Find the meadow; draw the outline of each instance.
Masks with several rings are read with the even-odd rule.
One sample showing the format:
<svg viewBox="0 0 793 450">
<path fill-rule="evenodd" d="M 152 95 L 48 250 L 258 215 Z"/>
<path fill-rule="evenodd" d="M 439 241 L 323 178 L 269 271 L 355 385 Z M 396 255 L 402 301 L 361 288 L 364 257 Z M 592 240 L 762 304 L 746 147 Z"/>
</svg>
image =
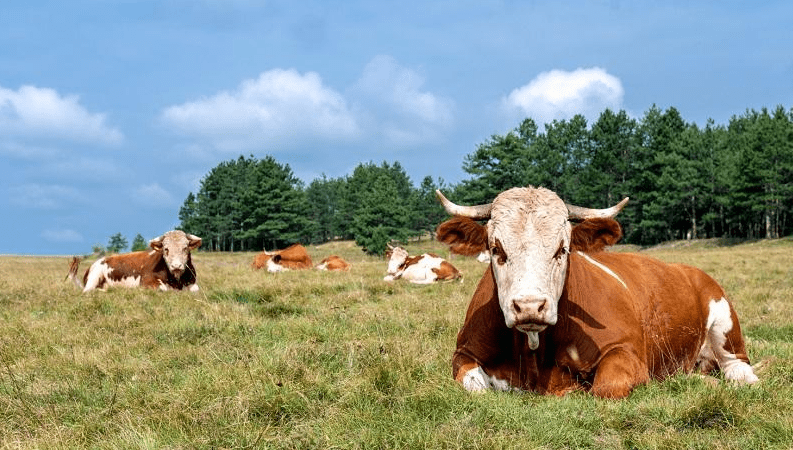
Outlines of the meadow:
<svg viewBox="0 0 793 450">
<path fill-rule="evenodd" d="M 676 243 L 641 252 L 663 260 L 689 263 L 705 270 L 724 285 L 740 317 L 752 364 L 762 362 L 757 386 L 739 386 L 698 376 L 680 375 L 639 387 L 625 400 L 602 400 L 580 392 L 562 398 L 510 393 L 468 394 L 451 379 L 450 360 L 465 310 L 485 265 L 472 258 L 454 257 L 451 261 L 465 274 L 464 281 L 422 286 L 384 280 L 386 261 L 365 255 L 349 241 L 308 248 L 315 263 L 328 254 L 339 254 L 354 265 L 349 273 L 330 273 L 311 270 L 271 274 L 249 268 L 255 253 L 193 253 L 201 291 L 197 294 L 122 288 L 82 295 L 66 277 L 68 257 L 0 256 L 0 448 L 117 449 L 371 448 L 630 449 L 793 449 L 793 239 L 742 243 L 711 241 Z M 408 245 L 411 254 L 431 250 L 448 257 L 446 248 L 425 240 Z M 618 246 L 615 251 L 638 250 Z"/>
</svg>

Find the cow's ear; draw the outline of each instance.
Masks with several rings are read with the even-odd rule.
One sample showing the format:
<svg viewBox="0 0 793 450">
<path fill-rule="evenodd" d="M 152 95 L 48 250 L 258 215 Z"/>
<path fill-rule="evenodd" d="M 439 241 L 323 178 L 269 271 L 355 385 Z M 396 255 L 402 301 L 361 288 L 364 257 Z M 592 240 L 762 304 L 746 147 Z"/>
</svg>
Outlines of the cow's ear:
<svg viewBox="0 0 793 450">
<path fill-rule="evenodd" d="M 453 253 L 469 256 L 475 256 L 487 248 L 487 232 L 486 227 L 471 219 L 463 217 L 456 216 L 438 225 L 436 232 L 436 237 L 438 241 L 448 244 Z"/>
<path fill-rule="evenodd" d="M 274 254 L 271 259 L 274 263 L 278 263 L 280 262 L 282 258 L 280 254 Z"/>
<path fill-rule="evenodd" d="M 188 248 L 189 250 L 193 250 L 201 246 L 202 244 L 202 239 L 196 236 L 191 234 L 187 234 L 186 236 L 188 240 Z"/>
<path fill-rule="evenodd" d="M 600 251 L 607 247 L 615 244 L 622 238 L 622 232 L 620 224 L 612 219 L 597 218 L 595 219 L 587 219 L 573 227 L 571 237 L 571 250 L 586 252 L 591 252 Z"/>
<path fill-rule="evenodd" d="M 163 246 L 163 242 L 164 236 L 160 236 L 149 241 L 149 246 L 153 249 L 157 251 L 162 251 Z"/>
</svg>

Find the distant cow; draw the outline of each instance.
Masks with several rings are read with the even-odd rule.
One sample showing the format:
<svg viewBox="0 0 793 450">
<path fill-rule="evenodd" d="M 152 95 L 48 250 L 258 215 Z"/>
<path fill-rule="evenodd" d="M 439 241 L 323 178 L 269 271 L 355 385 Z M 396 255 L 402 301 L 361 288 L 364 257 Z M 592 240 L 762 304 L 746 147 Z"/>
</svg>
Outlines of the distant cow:
<svg viewBox="0 0 793 450">
<path fill-rule="evenodd" d="M 726 380 L 750 383 L 758 381 L 749 362 L 736 313 L 719 284 L 699 269 L 679 264 L 669 264 L 641 255 L 602 251 L 622 238 L 621 228 L 613 218 L 625 206 L 627 198 L 612 208 L 597 210 L 568 205 L 546 188 L 513 188 L 499 194 L 491 204 L 459 207 L 436 191 L 446 210 L 455 217 L 437 226 L 437 239 L 451 245 L 451 250 L 472 256 L 488 248 L 491 253 L 490 263 L 471 299 L 452 360 L 452 376 L 468 390 L 521 390 L 560 395 L 580 389 L 601 397 L 616 398 L 627 397 L 635 386 L 683 372 L 721 370 Z M 488 219 L 484 226 L 474 221 Z M 581 222 L 573 227 L 570 220 Z"/>
<path fill-rule="evenodd" d="M 352 265 L 340 257 L 336 255 L 332 255 L 322 260 L 320 264 L 316 266 L 316 270 L 339 271 L 349 271 L 351 266 Z"/>
<path fill-rule="evenodd" d="M 313 267 L 312 261 L 305 247 L 299 244 L 294 244 L 284 249 L 272 251 L 271 252 L 265 251 L 255 256 L 252 266 L 255 269 L 266 268 L 268 272 L 279 272 L 287 270 L 308 269 Z"/>
<path fill-rule="evenodd" d="M 203 239 L 179 230 L 172 230 L 148 242 L 151 250 L 102 257 L 93 263 L 86 271 L 81 281 L 77 276 L 80 260 L 76 256 L 71 262 L 68 277 L 85 292 L 95 289 L 104 290 L 112 286 L 135 287 L 140 286 L 163 290 L 183 290 L 198 291 L 199 287 L 196 281 L 196 271 L 193 265 L 190 252 L 201 245 Z"/>
<path fill-rule="evenodd" d="M 386 255 L 388 261 L 387 274 L 384 278 L 385 281 L 392 281 L 401 278 L 417 284 L 430 284 L 436 281 L 444 281 L 458 279 L 462 279 L 462 273 L 457 270 L 454 266 L 442 258 L 432 253 L 427 253 L 417 256 L 409 256 L 407 250 L 398 246 L 393 248 L 389 243 Z"/>
</svg>

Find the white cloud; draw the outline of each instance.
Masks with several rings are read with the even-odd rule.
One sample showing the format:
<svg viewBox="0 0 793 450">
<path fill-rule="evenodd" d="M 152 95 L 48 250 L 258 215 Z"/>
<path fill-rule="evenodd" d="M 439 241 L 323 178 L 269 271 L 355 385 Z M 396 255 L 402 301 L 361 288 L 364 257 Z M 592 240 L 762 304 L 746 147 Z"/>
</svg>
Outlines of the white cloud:
<svg viewBox="0 0 793 450">
<path fill-rule="evenodd" d="M 29 86 L 22 86 L 16 91 L 0 87 L 0 133 L 29 137 L 62 138 L 84 142 L 96 142 L 106 144 L 117 144 L 123 140 L 123 134 L 115 128 L 106 125 L 106 118 L 104 114 L 88 112 L 79 102 L 79 97 L 74 95 L 62 96 L 52 89 Z"/>
<path fill-rule="evenodd" d="M 509 116 L 520 115 L 534 119 L 540 126 L 558 119 L 568 119 L 577 114 L 584 115 L 590 123 L 598 118 L 600 113 L 607 108 L 614 110 L 621 109 L 624 92 L 621 81 L 601 68 L 586 68 L 570 72 L 557 70 L 541 73 L 529 83 L 512 91 L 508 96 L 502 99 L 502 106 Z"/>
<path fill-rule="evenodd" d="M 83 242 L 84 240 L 83 236 L 79 232 L 69 229 L 62 229 L 58 230 L 49 229 L 42 231 L 41 236 L 44 240 L 55 243 L 68 243 Z"/>
<path fill-rule="evenodd" d="M 173 195 L 157 183 L 151 183 L 138 186 L 133 192 L 133 197 L 136 202 L 140 204 L 155 207 L 172 207 L 175 203 Z"/>
<path fill-rule="evenodd" d="M 33 183 L 30 183 L 13 187 L 8 189 L 11 202 L 24 207 L 39 209 L 62 209 L 76 201 L 81 201 L 82 197 L 76 189 L 72 187 L 59 185 L 45 185 Z"/>
<path fill-rule="evenodd" d="M 275 69 L 262 73 L 258 78 L 243 81 L 236 90 L 219 92 L 212 96 L 166 108 L 160 117 L 163 123 L 204 144 L 191 147 L 193 156 L 201 158 L 208 148 L 234 152 L 264 149 L 275 151 L 284 148 L 295 148 L 307 143 L 320 141 L 332 144 L 356 142 L 365 137 L 376 137 L 391 145 L 404 146 L 435 141 L 452 127 L 453 119 L 453 102 L 423 89 L 425 78 L 414 70 L 400 66 L 391 56 L 377 56 L 366 65 L 360 78 L 347 92 L 349 98 L 324 85 L 319 75 L 313 72 L 301 74 L 294 70 Z"/>
<path fill-rule="evenodd" d="M 448 126 L 452 121 L 452 106 L 451 101 L 443 99 L 421 89 L 425 81 L 423 77 L 416 71 L 400 66 L 393 57 L 381 55 L 376 57 L 367 64 L 361 77 L 357 83 L 356 88 L 375 97 L 404 115 L 425 122 L 441 126 Z"/>
<path fill-rule="evenodd" d="M 355 97 L 362 116 L 370 118 L 369 125 L 372 131 L 380 134 L 393 144 L 414 145 L 421 142 L 434 141 L 450 128 L 453 122 L 453 102 L 422 89 L 425 82 L 424 77 L 416 71 L 399 65 L 395 59 L 389 56 L 379 55 L 367 64 L 361 77 L 351 90 L 351 94 Z"/>
<path fill-rule="evenodd" d="M 232 151 L 247 150 L 253 148 L 275 148 L 319 140 L 345 140 L 353 138 L 359 133 L 358 125 L 348 108 L 344 97 L 335 91 L 324 86 L 318 74 L 311 72 L 302 75 L 294 70 L 275 69 L 263 73 L 256 79 L 243 81 L 235 91 L 218 93 L 211 97 L 169 107 L 162 114 L 162 120 L 185 134 L 209 139 L 216 148 Z"/>
</svg>

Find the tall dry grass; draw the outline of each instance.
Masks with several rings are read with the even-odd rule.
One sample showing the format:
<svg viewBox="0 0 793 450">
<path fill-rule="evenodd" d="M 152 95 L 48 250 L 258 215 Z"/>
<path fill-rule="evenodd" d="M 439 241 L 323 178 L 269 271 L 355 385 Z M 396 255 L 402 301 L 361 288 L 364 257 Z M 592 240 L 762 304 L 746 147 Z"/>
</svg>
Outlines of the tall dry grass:
<svg viewBox="0 0 793 450">
<path fill-rule="evenodd" d="M 119 289 L 82 295 L 65 278 L 68 258 L 0 257 L 0 444 L 4 448 L 659 448 L 790 448 L 793 444 L 793 306 L 792 241 L 780 240 L 721 247 L 705 243 L 648 250 L 650 256 L 702 266 L 726 287 L 739 313 L 753 361 L 766 361 L 759 386 L 739 387 L 684 375 L 638 388 L 626 401 L 605 401 L 578 393 L 562 398 L 500 393 L 469 395 L 451 380 L 450 358 L 467 303 L 485 266 L 468 257 L 451 259 L 465 274 L 464 281 L 426 286 L 383 282 L 385 261 L 364 255 L 349 241 L 308 248 L 315 261 L 335 252 L 354 264 L 350 273 L 308 271 L 271 274 L 249 268 L 254 253 L 194 253 L 201 290 L 198 294 Z M 409 245 L 411 252 L 431 250 L 448 257 L 447 250 L 426 241 Z"/>
</svg>

